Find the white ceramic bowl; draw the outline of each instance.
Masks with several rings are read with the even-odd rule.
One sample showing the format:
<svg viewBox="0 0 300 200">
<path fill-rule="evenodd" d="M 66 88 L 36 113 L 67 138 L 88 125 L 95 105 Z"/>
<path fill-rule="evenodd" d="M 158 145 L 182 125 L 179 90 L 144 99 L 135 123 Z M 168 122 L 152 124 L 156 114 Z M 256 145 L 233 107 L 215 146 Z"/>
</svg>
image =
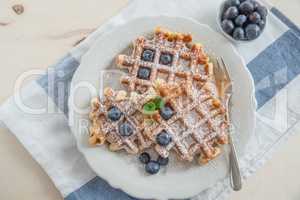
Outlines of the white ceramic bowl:
<svg viewBox="0 0 300 200">
<path fill-rule="evenodd" d="M 71 85 L 71 94 L 69 104 L 69 122 L 73 133 L 77 141 L 78 148 L 82 153 L 93 170 L 101 177 L 109 182 L 113 187 L 121 189 L 131 195 L 136 197 L 148 199 L 181 199 L 193 196 L 216 183 L 219 180 L 225 178 L 228 174 L 228 161 L 226 152 L 213 161 L 206 165 L 201 167 L 195 163 L 182 163 L 171 157 L 170 164 L 156 175 L 150 176 L 145 174 L 143 167 L 137 160 L 136 156 L 128 155 L 124 153 L 109 152 L 105 146 L 95 148 L 88 145 L 88 113 L 91 96 L 96 95 L 95 92 L 100 90 L 100 71 L 104 69 L 111 69 L 115 67 L 114 61 L 116 55 L 127 49 L 134 39 L 141 35 L 146 35 L 152 32 L 155 27 L 160 26 L 167 28 L 174 31 L 192 33 L 195 42 L 200 42 L 211 52 L 223 57 L 225 61 L 230 67 L 229 72 L 235 84 L 233 96 L 232 119 L 236 127 L 237 134 L 234 135 L 238 152 L 241 155 L 255 127 L 255 111 L 256 105 L 254 95 L 254 85 L 250 74 L 245 65 L 244 61 L 232 45 L 218 33 L 214 31 L 209 27 L 192 20 L 184 18 L 178 18 L 162 16 L 155 17 L 139 18 L 117 27 L 99 38 L 84 57 L 82 59 L 81 64 L 75 73 Z M 85 90 L 78 90 L 78 83 L 82 86 L 94 86 L 94 94 L 90 95 Z M 86 113 L 78 113 L 74 105 L 74 101 L 78 107 L 86 109 Z M 112 84 L 120 84 L 118 79 L 110 80 Z"/>
<path fill-rule="evenodd" d="M 266 23 L 264 28 L 261 33 L 256 39 L 247 41 L 248 40 L 235 40 L 232 36 L 228 34 L 222 29 L 221 24 L 222 20 L 222 16 L 225 4 L 225 2 L 224 0 L 218 9 L 217 7 L 217 17 L 216 21 L 218 26 L 219 31 L 224 35 L 227 39 L 236 44 L 240 44 L 247 43 L 257 40 L 263 33 L 266 28 L 268 20 L 268 15 L 267 18 Z M 262 2 L 258 1 L 261 5 L 263 5 Z"/>
</svg>

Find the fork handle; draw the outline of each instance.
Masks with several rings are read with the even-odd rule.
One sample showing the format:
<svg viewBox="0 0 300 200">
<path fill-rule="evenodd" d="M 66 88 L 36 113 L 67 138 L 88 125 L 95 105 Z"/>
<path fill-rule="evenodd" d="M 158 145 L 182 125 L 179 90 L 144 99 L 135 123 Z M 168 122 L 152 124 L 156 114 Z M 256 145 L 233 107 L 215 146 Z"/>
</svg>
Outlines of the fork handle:
<svg viewBox="0 0 300 200">
<path fill-rule="evenodd" d="M 233 137 L 229 136 L 230 147 L 231 147 L 229 156 L 230 162 L 230 173 L 231 185 L 234 191 L 238 191 L 241 190 L 242 186 L 241 174 L 240 173 L 239 164 L 236 151 L 235 146 L 232 140 L 232 138 Z"/>
</svg>

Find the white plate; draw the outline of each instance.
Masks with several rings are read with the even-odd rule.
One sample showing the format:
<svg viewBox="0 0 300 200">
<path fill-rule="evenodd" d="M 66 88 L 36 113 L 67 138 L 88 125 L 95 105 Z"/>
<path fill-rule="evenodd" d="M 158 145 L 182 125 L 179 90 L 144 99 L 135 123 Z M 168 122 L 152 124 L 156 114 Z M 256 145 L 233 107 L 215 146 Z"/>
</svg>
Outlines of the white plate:
<svg viewBox="0 0 300 200">
<path fill-rule="evenodd" d="M 155 27 L 160 26 L 167 28 L 173 31 L 192 33 L 194 42 L 200 42 L 206 47 L 208 51 L 213 52 L 218 56 L 222 56 L 230 68 L 230 74 L 234 82 L 232 117 L 237 133 L 235 136 L 238 150 L 240 155 L 253 132 L 255 124 L 255 112 L 256 104 L 254 96 L 254 85 L 250 74 L 245 65 L 244 61 L 235 49 L 224 37 L 207 26 L 192 20 L 183 18 L 176 18 L 164 16 L 159 17 L 143 18 L 136 19 L 114 29 L 99 38 L 84 57 L 72 80 L 69 107 L 70 113 L 69 117 L 71 129 L 77 139 L 78 149 L 82 152 L 90 166 L 98 175 L 106 180 L 115 188 L 119 188 L 133 196 L 141 198 L 167 199 L 172 198 L 185 198 L 193 196 L 211 186 L 219 180 L 226 177 L 228 173 L 228 167 L 227 154 L 225 153 L 209 164 L 201 167 L 194 163 L 190 164 L 183 164 L 173 159 L 167 168 L 162 170 L 159 174 L 151 176 L 146 175 L 141 164 L 137 160 L 136 156 L 128 155 L 124 153 L 114 153 L 109 151 L 104 147 L 93 148 L 88 145 L 88 130 L 87 132 L 88 120 L 87 113 L 78 113 L 78 107 L 85 108 L 88 112 L 91 96 L 97 95 L 96 92 L 99 91 L 99 83 L 100 71 L 104 69 L 110 69 L 115 67 L 114 61 L 116 56 L 127 48 L 136 37 L 152 32 Z M 93 94 L 89 95 L 88 90 L 84 87 L 95 88 Z M 118 83 L 117 79 L 114 83 Z"/>
</svg>

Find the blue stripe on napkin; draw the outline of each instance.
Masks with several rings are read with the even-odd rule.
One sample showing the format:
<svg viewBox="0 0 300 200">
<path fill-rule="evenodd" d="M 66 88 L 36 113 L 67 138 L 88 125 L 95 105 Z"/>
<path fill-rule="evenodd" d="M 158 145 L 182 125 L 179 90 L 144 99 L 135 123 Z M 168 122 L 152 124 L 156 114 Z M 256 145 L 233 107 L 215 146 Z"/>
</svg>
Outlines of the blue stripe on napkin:
<svg viewBox="0 0 300 200">
<path fill-rule="evenodd" d="M 260 107 L 270 99 L 281 89 L 285 86 L 292 80 L 300 73 L 300 41 L 298 37 L 290 30 L 285 33 L 265 50 L 247 65 L 253 77 L 256 87 L 256 97 L 258 105 L 258 109 Z"/>
<path fill-rule="evenodd" d="M 294 32 L 296 36 L 300 37 L 300 30 L 298 26 L 296 25 L 288 18 L 279 10 L 275 7 L 274 6 L 271 10 L 272 13 L 279 19 Z"/>
<path fill-rule="evenodd" d="M 59 109 L 57 112 L 58 112 L 62 111 L 67 117 L 68 109 L 68 101 L 70 85 L 73 76 L 80 63 L 74 58 L 69 54 L 67 54 L 67 55 L 58 61 L 58 63 L 54 64 L 55 65 L 49 67 L 46 74 L 36 81 L 43 88 L 44 88 L 47 93 L 53 100 L 56 105 Z"/>
<path fill-rule="evenodd" d="M 129 196 L 125 193 L 120 190 L 112 188 L 107 182 L 102 179 L 98 177 L 96 177 L 90 181 L 80 188 L 75 192 L 72 193 L 65 198 L 65 200 L 135 200 L 135 198 Z"/>
</svg>

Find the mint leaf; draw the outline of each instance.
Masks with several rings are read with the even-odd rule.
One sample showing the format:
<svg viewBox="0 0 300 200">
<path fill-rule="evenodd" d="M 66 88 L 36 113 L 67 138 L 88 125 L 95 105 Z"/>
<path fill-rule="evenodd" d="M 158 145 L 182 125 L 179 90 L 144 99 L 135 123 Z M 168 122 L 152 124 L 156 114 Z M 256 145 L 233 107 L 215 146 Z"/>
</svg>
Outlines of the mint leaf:
<svg viewBox="0 0 300 200">
<path fill-rule="evenodd" d="M 160 97 L 156 97 L 154 100 L 155 105 L 157 110 L 162 109 L 160 108 L 164 107 L 165 103 L 163 99 Z"/>
<path fill-rule="evenodd" d="M 143 112 L 144 114 L 148 114 L 150 115 L 155 113 L 156 111 L 156 104 L 153 102 L 151 101 L 147 103 L 143 106 Z"/>
</svg>

